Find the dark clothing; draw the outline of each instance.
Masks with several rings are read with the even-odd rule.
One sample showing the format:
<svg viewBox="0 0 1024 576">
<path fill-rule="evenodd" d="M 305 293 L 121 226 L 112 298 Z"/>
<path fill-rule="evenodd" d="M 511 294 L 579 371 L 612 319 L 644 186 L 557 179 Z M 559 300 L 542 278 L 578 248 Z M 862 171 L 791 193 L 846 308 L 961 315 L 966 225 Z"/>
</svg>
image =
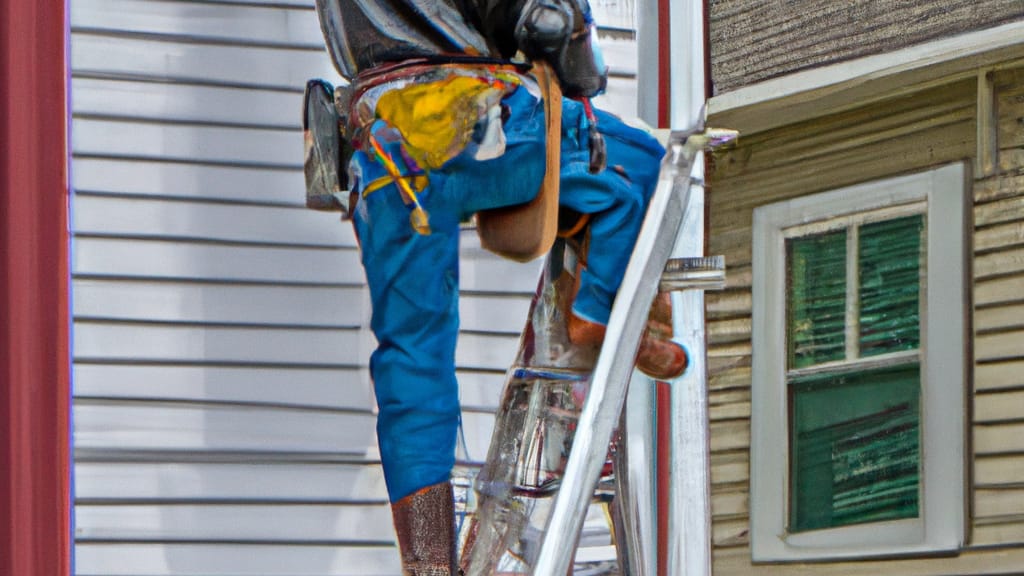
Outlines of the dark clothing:
<svg viewBox="0 0 1024 576">
<path fill-rule="evenodd" d="M 548 60 L 558 77 L 565 96 L 594 96 L 605 88 L 605 72 L 603 63 L 596 60 L 591 42 L 592 19 L 589 4 L 583 0 L 316 0 L 321 26 L 330 54 L 340 74 L 349 80 L 378 66 L 412 60 L 443 61 L 449 57 L 511 60 L 520 49 L 528 58 Z"/>
</svg>

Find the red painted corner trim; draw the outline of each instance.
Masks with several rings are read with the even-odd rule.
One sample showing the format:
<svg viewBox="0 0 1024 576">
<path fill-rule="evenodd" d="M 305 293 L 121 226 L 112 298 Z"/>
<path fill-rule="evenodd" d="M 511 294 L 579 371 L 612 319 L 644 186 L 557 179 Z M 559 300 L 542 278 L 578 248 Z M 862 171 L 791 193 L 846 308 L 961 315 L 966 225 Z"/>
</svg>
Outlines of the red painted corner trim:
<svg viewBox="0 0 1024 576">
<path fill-rule="evenodd" d="M 671 457 L 671 386 L 665 382 L 656 382 L 656 460 L 657 464 L 656 469 L 657 535 L 657 576 L 668 576 L 668 536 L 671 477 L 669 462 Z"/>
<path fill-rule="evenodd" d="M 671 98 L 671 37 L 670 0 L 657 0 L 658 15 L 657 20 L 658 51 L 657 68 L 657 123 L 659 128 L 670 128 Z"/>
<path fill-rule="evenodd" d="M 67 68 L 66 63 L 67 23 L 65 0 L 8 0 L 0 4 L 0 500 L 0 576 L 67 576 L 71 574 L 70 455 L 69 436 L 70 402 L 68 212 Z"/>
</svg>

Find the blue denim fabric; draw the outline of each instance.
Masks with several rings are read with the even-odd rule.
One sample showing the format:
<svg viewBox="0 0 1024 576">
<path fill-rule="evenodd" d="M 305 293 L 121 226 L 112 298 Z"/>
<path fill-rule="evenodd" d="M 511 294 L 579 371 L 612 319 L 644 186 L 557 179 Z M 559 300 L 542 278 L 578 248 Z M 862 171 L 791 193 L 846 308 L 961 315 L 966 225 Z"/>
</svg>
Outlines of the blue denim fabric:
<svg viewBox="0 0 1024 576">
<path fill-rule="evenodd" d="M 393 502 L 421 488 L 447 480 L 454 462 L 455 442 L 460 415 L 454 357 L 458 327 L 458 242 L 460 221 L 477 210 L 530 201 L 537 193 L 543 176 L 545 139 L 542 104 L 521 87 L 505 100 L 512 113 L 505 125 L 506 151 L 501 157 L 482 162 L 458 156 L 440 169 L 429 172 L 429 184 L 418 196 L 430 217 L 431 235 L 417 235 L 409 224 L 410 210 L 392 183 L 360 199 L 353 217 L 372 301 L 371 327 L 379 343 L 371 357 L 370 369 L 379 410 L 377 432 L 386 483 Z M 353 156 L 353 172 L 359 187 L 387 174 L 382 166 L 360 151 Z M 383 145 L 405 174 L 398 141 Z"/>
<path fill-rule="evenodd" d="M 582 272 L 579 291 L 572 310 L 580 317 L 602 324 L 608 323 L 611 306 L 619 287 L 659 175 L 660 163 L 665 151 L 659 142 L 647 133 L 627 125 L 615 116 L 596 109 L 598 130 L 604 138 L 607 149 L 607 168 L 596 175 L 589 172 L 588 121 L 581 103 L 571 100 L 563 100 L 560 188 L 560 204 L 591 216 L 590 227 L 591 239 L 586 269 Z"/>
<path fill-rule="evenodd" d="M 455 442 L 460 415 L 454 357 L 458 327 L 458 223 L 479 210 L 526 202 L 535 196 L 543 176 L 545 138 L 542 105 L 522 87 L 504 100 L 511 114 L 505 122 L 506 152 L 496 159 L 480 162 L 464 154 L 428 174 L 429 184 L 418 196 L 430 216 L 431 235 L 416 235 L 409 223 L 410 210 L 392 183 L 361 198 L 353 215 L 372 301 L 371 327 L 379 343 L 369 362 L 379 409 L 377 432 L 386 483 L 392 503 L 421 488 L 447 480 L 454 464 Z M 653 138 L 600 111 L 598 125 L 608 144 L 609 169 L 598 175 L 588 173 L 587 121 L 579 103 L 563 100 L 563 123 L 561 203 L 583 213 L 592 213 L 591 252 L 575 308 L 584 317 L 605 323 L 657 177 L 662 148 Z M 358 189 L 386 174 L 384 168 L 361 151 L 355 154 L 351 166 Z M 407 173 L 397 140 L 383 144 L 403 172 Z"/>
</svg>

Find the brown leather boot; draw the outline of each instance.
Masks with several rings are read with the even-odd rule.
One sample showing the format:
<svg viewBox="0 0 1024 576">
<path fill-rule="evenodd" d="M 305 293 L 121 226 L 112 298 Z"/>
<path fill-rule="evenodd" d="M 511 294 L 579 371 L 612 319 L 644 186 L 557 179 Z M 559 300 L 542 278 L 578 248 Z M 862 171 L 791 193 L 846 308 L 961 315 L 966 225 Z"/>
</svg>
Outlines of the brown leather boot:
<svg viewBox="0 0 1024 576">
<path fill-rule="evenodd" d="M 679 377 L 685 370 L 688 364 L 687 353 L 682 346 L 671 340 L 673 333 L 670 295 L 666 293 L 659 293 L 652 304 L 646 327 L 641 339 L 636 358 L 636 367 L 648 376 L 658 380 L 669 380 Z M 568 335 L 571 342 L 578 345 L 596 345 L 602 343 L 607 326 L 586 320 L 574 314 L 569 314 L 568 325 Z"/>
<path fill-rule="evenodd" d="M 391 505 L 395 530 L 398 538 L 402 564 L 403 576 L 450 576 L 455 574 L 455 538 L 453 492 L 450 482 L 442 482 L 419 490 Z"/>
</svg>

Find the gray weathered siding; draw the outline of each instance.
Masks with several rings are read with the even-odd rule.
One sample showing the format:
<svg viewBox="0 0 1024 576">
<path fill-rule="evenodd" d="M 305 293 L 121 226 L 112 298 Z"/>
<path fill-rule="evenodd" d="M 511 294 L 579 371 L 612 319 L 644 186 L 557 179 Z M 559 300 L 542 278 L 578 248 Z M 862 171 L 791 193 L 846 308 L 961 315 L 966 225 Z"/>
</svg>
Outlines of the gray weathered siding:
<svg viewBox="0 0 1024 576">
<path fill-rule="evenodd" d="M 716 94 L 726 92 L 767 79 L 798 71 L 869 55 L 887 52 L 935 39 L 987 28 L 1009 21 L 1024 19 L 1024 0 L 946 0 L 939 2 L 928 0 L 903 1 L 889 0 L 794 0 L 783 2 L 768 0 L 710 0 L 710 45 L 713 83 Z"/>
</svg>

